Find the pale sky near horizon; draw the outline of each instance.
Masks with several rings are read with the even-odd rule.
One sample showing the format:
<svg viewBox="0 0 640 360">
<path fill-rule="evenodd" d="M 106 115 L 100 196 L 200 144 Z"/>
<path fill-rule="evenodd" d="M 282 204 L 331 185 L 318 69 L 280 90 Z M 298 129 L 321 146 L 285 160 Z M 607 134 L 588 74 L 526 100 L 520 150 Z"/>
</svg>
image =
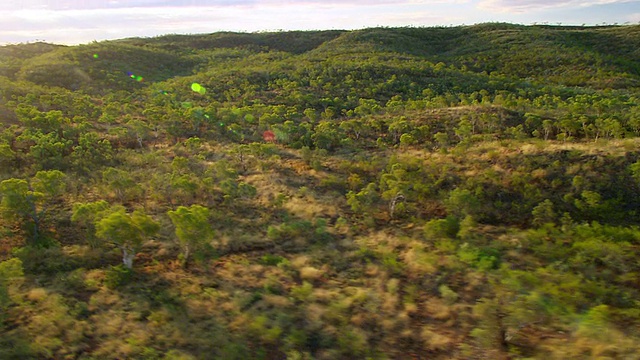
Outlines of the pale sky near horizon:
<svg viewBox="0 0 640 360">
<path fill-rule="evenodd" d="M 380 26 L 433 26 L 468 25 L 486 22 L 507 22 L 527 25 L 537 23 L 573 25 L 624 24 L 640 24 L 640 0 L 387 0 L 97 0 L 1 0 L 0 5 L 0 45 L 40 41 L 71 45 L 104 40 L 132 37 L 147 37 L 168 34 L 196 34 L 229 31 L 245 32 L 291 30 L 357 29 Z"/>
</svg>

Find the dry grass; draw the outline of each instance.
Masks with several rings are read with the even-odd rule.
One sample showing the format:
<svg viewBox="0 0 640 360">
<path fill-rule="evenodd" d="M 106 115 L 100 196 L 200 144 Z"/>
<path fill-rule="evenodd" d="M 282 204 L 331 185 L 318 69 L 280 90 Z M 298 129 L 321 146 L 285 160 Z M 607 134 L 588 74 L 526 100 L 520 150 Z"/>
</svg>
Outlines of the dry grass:
<svg viewBox="0 0 640 360">
<path fill-rule="evenodd" d="M 308 263 L 309 265 L 310 259 L 308 256 L 304 255 L 300 255 L 293 257 L 290 262 L 291 262 L 291 266 L 295 269 L 300 269 L 303 267 L 307 266 Z"/>
<path fill-rule="evenodd" d="M 354 243 L 361 247 L 365 247 L 372 250 L 379 251 L 383 253 L 387 252 L 394 251 L 399 247 L 405 245 L 408 241 L 388 231 L 373 231 L 363 236 L 358 236 L 354 238 Z"/>
<path fill-rule="evenodd" d="M 290 298 L 283 296 L 277 295 L 267 294 L 262 297 L 264 302 L 267 306 L 271 308 L 284 309 L 289 308 L 293 306 L 293 302 Z"/>
<path fill-rule="evenodd" d="M 437 267 L 439 260 L 439 256 L 427 250 L 421 242 L 414 241 L 409 244 L 409 250 L 404 253 L 404 261 L 413 274 L 417 275 L 419 274 L 424 275 L 433 274 L 437 271 Z"/>
<path fill-rule="evenodd" d="M 319 203 L 313 196 L 306 196 L 303 198 L 294 197 L 284 204 L 284 208 L 293 215 L 300 218 L 310 220 L 320 217 L 336 217 L 339 211 L 338 208 Z"/>
<path fill-rule="evenodd" d="M 340 291 L 323 288 L 314 288 L 312 293 L 312 297 L 317 303 L 327 304 L 335 300 L 340 297 Z"/>
<path fill-rule="evenodd" d="M 92 295 L 89 301 L 89 310 L 93 311 L 102 307 L 109 307 L 118 303 L 121 301 L 121 297 L 115 292 L 114 292 L 104 288 L 97 292 Z"/>
<path fill-rule="evenodd" d="M 28 291 L 27 295 L 27 299 L 34 302 L 40 302 L 44 301 L 47 297 L 48 296 L 48 292 L 46 289 L 42 288 L 35 288 Z"/>
<path fill-rule="evenodd" d="M 303 267 L 299 270 L 301 279 L 309 281 L 315 281 L 319 279 L 324 275 L 324 271 L 321 270 L 310 266 L 306 266 L 304 267 Z"/>
<path fill-rule="evenodd" d="M 430 317 L 437 320 L 447 320 L 451 318 L 452 314 L 452 306 L 446 304 L 441 298 L 431 297 L 426 301 L 424 305 L 425 316 Z"/>
<path fill-rule="evenodd" d="M 299 188 L 286 185 L 288 183 L 293 184 L 300 181 L 300 179 L 290 179 L 279 173 L 273 172 L 265 173 L 253 174 L 244 178 L 246 182 L 256 187 L 258 195 L 257 201 L 263 206 L 270 208 L 274 206 L 273 201 L 281 194 L 287 197 L 283 205 L 284 209 L 293 215 L 301 219 L 312 220 L 318 217 L 336 217 L 340 211 L 340 203 L 336 203 L 336 199 L 332 197 L 319 197 L 311 191 L 307 191 L 304 195 L 300 195 Z M 297 173 L 302 171 L 299 167 L 289 168 L 299 176 L 315 178 L 314 174 L 306 171 L 303 174 Z M 294 162 L 287 161 L 283 164 L 292 165 L 298 164 Z M 309 180 L 304 183 L 311 183 L 314 181 Z"/>
<path fill-rule="evenodd" d="M 420 336 L 426 348 L 433 351 L 440 351 L 450 349 L 454 343 L 454 340 L 448 336 L 437 330 L 432 326 L 426 326 L 421 329 Z"/>
</svg>

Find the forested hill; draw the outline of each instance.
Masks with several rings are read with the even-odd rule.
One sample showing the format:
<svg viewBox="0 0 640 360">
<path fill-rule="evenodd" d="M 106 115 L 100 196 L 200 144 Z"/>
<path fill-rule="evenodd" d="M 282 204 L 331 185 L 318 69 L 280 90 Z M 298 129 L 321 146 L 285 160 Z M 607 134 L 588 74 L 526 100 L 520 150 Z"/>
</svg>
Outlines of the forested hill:
<svg viewBox="0 0 640 360">
<path fill-rule="evenodd" d="M 424 66 L 442 63 L 461 75 L 492 75 L 538 83 L 601 88 L 620 88 L 637 87 L 640 73 L 640 26 L 594 27 L 523 26 L 506 24 L 484 24 L 468 27 L 434 28 L 382 28 L 353 31 L 283 32 L 275 33 L 218 33 L 207 35 L 171 35 L 153 38 L 137 38 L 67 47 L 38 43 L 0 47 L 0 74 L 14 80 L 26 80 L 41 85 L 57 86 L 96 93 L 121 89 L 132 89 L 132 84 L 123 80 L 121 75 L 129 73 L 139 74 L 147 80 L 146 84 L 201 72 L 208 72 L 228 68 L 230 63 L 248 71 L 268 70 L 291 76 L 319 61 L 369 60 L 377 62 L 380 68 L 394 74 L 408 68 L 397 62 L 419 63 Z"/>
<path fill-rule="evenodd" d="M 134 38 L 72 46 L 37 43 L 0 46 L 0 359 L 530 359 L 637 358 L 640 346 L 640 26 L 566 27 L 489 23 L 475 26 L 187 35 Z"/>
</svg>

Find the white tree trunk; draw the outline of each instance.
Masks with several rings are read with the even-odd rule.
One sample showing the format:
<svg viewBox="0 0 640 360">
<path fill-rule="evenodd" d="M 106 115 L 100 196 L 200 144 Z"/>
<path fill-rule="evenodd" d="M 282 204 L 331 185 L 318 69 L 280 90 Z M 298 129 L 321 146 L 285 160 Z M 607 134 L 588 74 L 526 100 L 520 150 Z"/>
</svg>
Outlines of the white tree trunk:
<svg viewBox="0 0 640 360">
<path fill-rule="evenodd" d="M 184 265 L 187 266 L 190 254 L 190 248 L 188 244 L 185 246 L 184 257 Z"/>
<path fill-rule="evenodd" d="M 132 269 L 134 257 L 135 257 L 135 252 L 132 251 L 131 254 L 126 248 L 122 248 L 123 256 L 123 263 L 128 269 Z"/>
</svg>

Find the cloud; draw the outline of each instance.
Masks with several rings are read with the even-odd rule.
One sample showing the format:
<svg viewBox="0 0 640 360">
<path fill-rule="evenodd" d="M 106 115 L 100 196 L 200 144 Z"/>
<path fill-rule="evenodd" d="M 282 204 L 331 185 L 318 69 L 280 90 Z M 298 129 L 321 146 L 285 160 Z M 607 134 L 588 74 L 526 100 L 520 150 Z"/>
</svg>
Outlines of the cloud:
<svg viewBox="0 0 640 360">
<path fill-rule="evenodd" d="M 263 1 L 253 0 L 181 0 L 83 0 L 34 0 L 12 1 L 0 3 L 0 18 L 2 22 L 0 29 L 0 44 L 31 41 L 38 39 L 65 44 L 76 44 L 89 41 L 140 36 L 153 36 L 171 33 L 209 33 L 219 31 L 309 30 L 322 29 L 353 29 L 376 26 L 437 25 L 448 24 L 457 21 L 450 16 L 449 5 L 469 3 L 469 0 L 270 0 Z M 6 4 L 18 5 L 22 5 L 6 10 Z"/>
<path fill-rule="evenodd" d="M 386 5 L 418 5 L 451 4 L 471 2 L 468 0 L 402 0 L 398 1 L 388 0 L 4 0 L 0 5 L 0 10 L 12 11 L 17 10 L 45 9 L 50 10 L 67 10 L 72 9 L 85 10 L 127 8 L 185 7 L 249 7 L 300 5 L 350 5 L 363 6 Z"/>
<path fill-rule="evenodd" d="M 552 8 L 587 7 L 599 5 L 608 5 L 635 2 L 638 0 L 481 0 L 478 4 L 479 8 L 493 11 L 513 13 L 522 13 L 539 10 L 544 10 Z"/>
<path fill-rule="evenodd" d="M 328 28 L 327 23 L 337 28 L 351 28 L 361 26 L 375 26 L 368 17 L 356 17 L 356 7 L 340 5 L 327 6 L 301 5 L 280 6 L 270 5 L 262 6 L 172 7 L 165 6 L 128 8 L 118 7 L 103 9 L 79 9 L 55 10 L 44 8 L 15 10 L 10 12 L 0 10 L 0 16 L 3 20 L 0 29 L 0 44 L 32 41 L 38 39 L 56 43 L 71 44 L 110 39 L 140 36 L 144 37 L 173 33 L 209 33 L 222 30 L 241 31 L 312 29 Z"/>
<path fill-rule="evenodd" d="M 600 22 L 633 21 L 638 18 L 636 9 L 624 12 L 607 12 L 597 8 L 574 15 L 571 7 L 586 9 L 590 6 L 628 3 L 627 8 L 634 7 L 634 1 L 630 0 L 379 0 L 0 0 L 0 44 L 26 42 L 41 39 L 51 42 L 71 45 L 96 40 L 104 40 L 129 37 L 143 37 L 174 33 L 183 34 L 211 33 L 218 31 L 247 31 L 342 29 L 355 29 L 378 26 L 430 26 L 498 21 L 532 22 L 539 21 L 564 20 L 570 15 L 572 23 L 587 23 L 596 18 Z M 535 14 L 538 9 L 554 10 L 542 12 Z"/>
<path fill-rule="evenodd" d="M 42 32 L 46 31 L 47 41 L 61 41 L 65 43 L 78 43 L 74 39 L 84 39 L 82 41 L 90 41 L 94 39 L 105 39 L 117 37 L 142 36 L 159 33 L 169 33 L 177 31 L 193 33 L 205 31 L 217 22 L 227 22 L 238 15 L 224 8 L 157 8 L 125 8 L 85 10 L 24 10 L 12 12 L 6 19 L 0 32 L 0 41 L 7 34 L 21 34 L 26 37 L 30 33 L 35 33 L 42 37 Z M 87 32 L 98 36 L 91 38 Z"/>
</svg>

